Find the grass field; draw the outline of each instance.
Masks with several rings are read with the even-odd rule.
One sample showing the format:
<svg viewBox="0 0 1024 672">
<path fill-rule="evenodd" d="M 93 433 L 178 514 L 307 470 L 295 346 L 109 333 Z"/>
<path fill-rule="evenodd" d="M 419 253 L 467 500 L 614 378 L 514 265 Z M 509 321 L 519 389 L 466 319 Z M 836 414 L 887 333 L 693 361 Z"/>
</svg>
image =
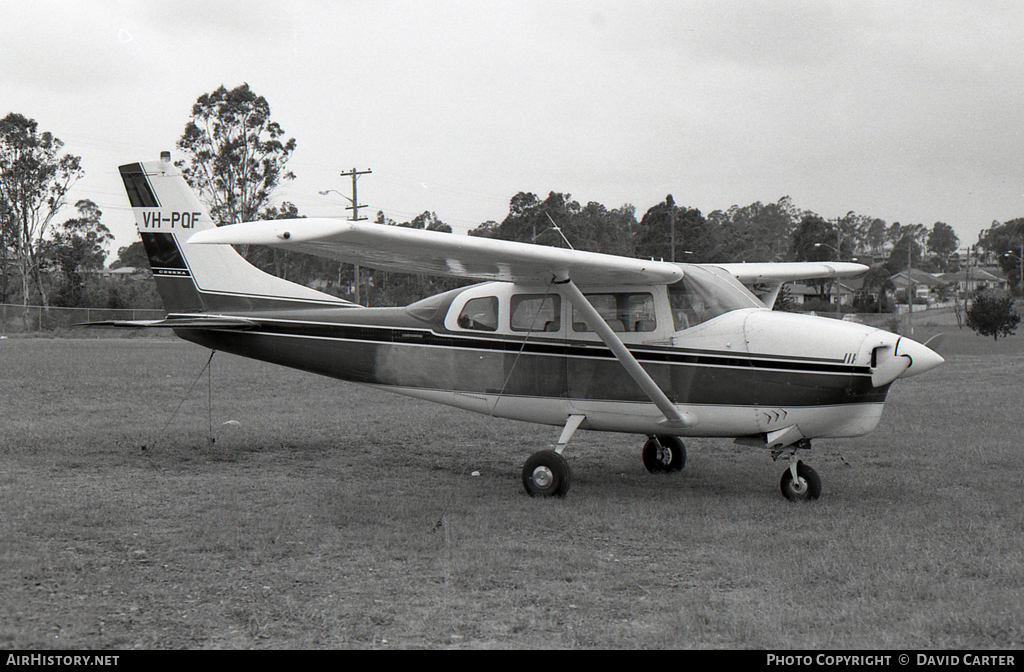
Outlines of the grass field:
<svg viewBox="0 0 1024 672">
<path fill-rule="evenodd" d="M 861 439 L 818 441 L 807 459 L 825 480 L 822 500 L 806 505 L 786 502 L 777 489 L 783 467 L 763 452 L 719 440 L 691 440 L 685 473 L 660 477 L 646 473 L 639 460 L 641 437 L 580 431 L 567 450 L 575 481 L 565 501 L 535 500 L 524 494 L 518 476 L 525 457 L 557 439 L 558 429 L 495 420 L 218 353 L 213 361 L 211 401 L 204 376 L 174 419 L 172 415 L 209 355 L 196 346 L 170 339 L 6 339 L 0 345 L 0 648 L 613 647 L 790 648 L 1020 648 L 1024 643 L 1024 460 L 1020 438 L 1024 338 L 993 341 L 953 328 L 942 349 L 948 363 L 931 373 L 893 385 L 879 430 Z M 922 322 L 914 336 L 923 341 L 934 326 Z"/>
</svg>

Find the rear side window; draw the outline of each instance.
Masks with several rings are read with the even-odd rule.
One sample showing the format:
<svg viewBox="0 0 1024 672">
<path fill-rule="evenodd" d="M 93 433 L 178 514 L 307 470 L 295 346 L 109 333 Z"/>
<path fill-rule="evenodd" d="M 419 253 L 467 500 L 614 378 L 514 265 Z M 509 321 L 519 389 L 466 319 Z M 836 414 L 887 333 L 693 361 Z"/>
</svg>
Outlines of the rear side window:
<svg viewBox="0 0 1024 672">
<path fill-rule="evenodd" d="M 588 294 L 587 298 L 614 332 L 653 332 L 656 328 L 654 297 L 649 293 L 610 293 L 608 294 Z M 573 314 L 573 331 L 578 332 L 587 332 L 591 331 L 582 318 L 574 309 Z"/>
<path fill-rule="evenodd" d="M 561 308 L 559 295 L 514 295 L 511 300 L 511 330 L 516 331 L 532 331 L 555 332 L 560 331 L 560 324 Z"/>
<path fill-rule="evenodd" d="M 469 300 L 462 309 L 457 321 L 459 328 L 483 331 L 496 331 L 498 323 L 498 309 L 499 303 L 497 297 L 481 297 Z"/>
</svg>

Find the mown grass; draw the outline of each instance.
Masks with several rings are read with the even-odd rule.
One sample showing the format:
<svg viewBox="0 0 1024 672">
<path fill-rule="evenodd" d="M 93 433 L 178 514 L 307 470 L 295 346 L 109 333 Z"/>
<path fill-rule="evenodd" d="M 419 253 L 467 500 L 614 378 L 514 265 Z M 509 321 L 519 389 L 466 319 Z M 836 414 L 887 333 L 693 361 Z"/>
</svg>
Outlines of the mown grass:
<svg viewBox="0 0 1024 672">
<path fill-rule="evenodd" d="M 82 648 L 518 647 L 1003 648 L 1023 645 L 1024 538 L 1019 396 L 1024 350 L 1017 339 L 999 342 L 956 331 L 945 342 L 946 366 L 893 386 L 879 430 L 861 439 L 817 442 L 808 460 L 824 476 L 824 497 L 813 505 L 790 505 L 777 491 L 782 468 L 763 453 L 720 440 L 692 440 L 684 474 L 653 477 L 639 464 L 640 437 L 581 432 L 567 450 L 575 481 L 563 501 L 532 500 L 522 492 L 518 474 L 525 457 L 557 439 L 557 429 L 496 420 L 222 354 L 213 358 L 212 403 L 203 378 L 172 422 L 170 416 L 206 361 L 207 352 L 177 340 L 3 340 L 0 351 L 0 646 Z"/>
</svg>

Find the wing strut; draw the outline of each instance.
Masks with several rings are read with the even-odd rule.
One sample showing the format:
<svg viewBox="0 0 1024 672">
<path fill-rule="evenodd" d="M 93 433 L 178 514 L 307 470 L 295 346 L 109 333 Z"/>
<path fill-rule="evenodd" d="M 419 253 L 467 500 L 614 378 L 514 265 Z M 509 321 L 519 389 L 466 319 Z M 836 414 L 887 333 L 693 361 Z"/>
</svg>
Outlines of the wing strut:
<svg viewBox="0 0 1024 672">
<path fill-rule="evenodd" d="M 555 284 L 560 287 L 567 300 L 579 311 L 590 329 L 596 332 L 627 372 L 664 415 L 666 419 L 660 423 L 670 429 L 683 429 L 697 424 L 697 419 L 693 414 L 680 412 L 646 371 L 628 350 L 624 344 L 566 273 L 564 278 L 556 278 Z"/>
</svg>

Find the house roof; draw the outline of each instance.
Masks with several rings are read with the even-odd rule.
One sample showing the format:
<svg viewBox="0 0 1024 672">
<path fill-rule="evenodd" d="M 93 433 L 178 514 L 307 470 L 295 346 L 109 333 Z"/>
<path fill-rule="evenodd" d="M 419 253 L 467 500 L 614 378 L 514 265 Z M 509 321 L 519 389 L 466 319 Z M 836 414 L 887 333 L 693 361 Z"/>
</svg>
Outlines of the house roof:
<svg viewBox="0 0 1024 672">
<path fill-rule="evenodd" d="M 920 285 L 926 285 L 930 287 L 937 287 L 948 284 L 948 281 L 917 268 L 912 268 L 910 275 L 914 283 Z M 905 287 L 908 283 L 906 271 L 902 271 L 890 277 L 894 285 L 898 287 Z"/>
<path fill-rule="evenodd" d="M 970 280 L 977 282 L 1004 282 L 1006 279 L 1004 274 L 999 269 L 983 268 L 976 267 L 970 269 Z M 946 282 L 965 282 L 967 279 L 967 273 L 966 269 L 962 269 L 955 273 L 945 273 L 940 276 Z"/>
</svg>

